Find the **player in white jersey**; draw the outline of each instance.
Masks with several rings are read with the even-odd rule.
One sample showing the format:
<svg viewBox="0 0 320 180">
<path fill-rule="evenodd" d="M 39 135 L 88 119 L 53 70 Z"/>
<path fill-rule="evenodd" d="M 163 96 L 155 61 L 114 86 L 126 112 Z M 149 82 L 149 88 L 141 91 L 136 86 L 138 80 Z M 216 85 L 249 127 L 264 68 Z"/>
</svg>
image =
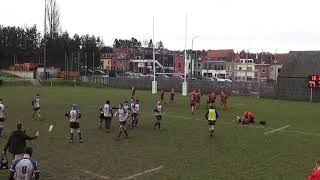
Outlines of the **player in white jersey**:
<svg viewBox="0 0 320 180">
<path fill-rule="evenodd" d="M 139 118 L 138 118 L 140 114 L 140 110 L 141 106 L 139 100 L 136 100 L 131 109 L 133 116 L 132 123 L 132 127 L 139 127 Z"/>
<path fill-rule="evenodd" d="M 42 117 L 40 115 L 40 96 L 39 94 L 35 94 L 37 95 L 33 98 L 32 102 L 33 110 L 32 118 L 35 119 L 35 115 L 37 114 L 38 118 Z"/>
<path fill-rule="evenodd" d="M 70 141 L 72 144 L 73 140 L 73 133 L 77 132 L 78 134 L 79 139 L 79 143 L 82 143 L 82 139 L 81 135 L 79 119 L 81 118 L 81 114 L 79 108 L 80 107 L 76 104 L 74 104 L 73 103 L 72 108 L 69 112 L 66 112 L 64 116 L 69 117 L 70 127 Z"/>
<path fill-rule="evenodd" d="M 122 133 L 123 132 L 126 136 L 127 138 L 128 136 L 126 125 L 126 122 L 128 117 L 128 113 L 124 108 L 123 104 L 120 103 L 118 109 L 118 110 L 115 114 L 116 117 L 118 115 L 120 127 L 119 125 L 119 133 L 117 138 L 119 139 Z"/>
<path fill-rule="evenodd" d="M 131 106 L 128 101 L 125 101 L 124 106 L 123 107 L 126 112 L 127 112 L 128 116 L 126 123 L 126 127 L 128 128 L 131 127 L 132 119 L 129 118 L 129 114 L 131 114 Z"/>
<path fill-rule="evenodd" d="M 9 180 L 33 180 L 33 179 L 37 180 L 40 178 L 38 166 L 37 162 L 31 159 L 32 155 L 32 151 L 33 151 L 31 147 L 26 147 L 25 152 L 23 158 L 15 160 L 12 165 L 10 169 L 10 175 Z"/>
<path fill-rule="evenodd" d="M 156 105 L 154 106 L 154 110 L 156 117 L 156 121 L 154 125 L 154 130 L 156 130 L 156 126 L 158 126 L 159 131 L 161 129 L 160 124 L 160 122 L 162 118 L 163 107 L 161 103 L 161 101 L 158 101 Z"/>
<path fill-rule="evenodd" d="M 110 128 L 111 122 L 113 115 L 112 107 L 110 102 L 108 99 L 105 104 L 101 106 L 100 110 L 103 114 L 103 117 L 101 121 L 100 120 L 100 124 L 99 128 L 101 128 L 102 123 L 104 120 L 105 129 L 108 133 L 110 132 Z"/>
<path fill-rule="evenodd" d="M 0 137 L 2 137 L 2 133 L 4 128 L 4 123 L 7 117 L 7 107 L 4 103 L 2 99 L 0 99 Z"/>
</svg>

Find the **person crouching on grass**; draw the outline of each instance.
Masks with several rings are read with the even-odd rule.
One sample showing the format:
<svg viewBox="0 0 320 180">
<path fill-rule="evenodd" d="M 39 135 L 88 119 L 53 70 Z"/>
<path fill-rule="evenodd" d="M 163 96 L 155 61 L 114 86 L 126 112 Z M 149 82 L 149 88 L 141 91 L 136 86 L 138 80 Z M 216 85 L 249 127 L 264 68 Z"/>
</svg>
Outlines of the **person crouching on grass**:
<svg viewBox="0 0 320 180">
<path fill-rule="evenodd" d="M 154 125 L 154 130 L 156 130 L 156 126 L 158 126 L 159 131 L 161 128 L 160 122 L 162 118 L 162 114 L 163 108 L 161 102 L 162 101 L 158 101 L 154 108 L 154 112 L 156 113 L 155 117 L 156 115 L 156 121 Z"/>
<path fill-rule="evenodd" d="M 72 107 L 72 109 L 68 112 L 65 113 L 65 116 L 69 118 L 70 126 L 70 142 L 72 143 L 74 142 L 73 137 L 73 133 L 76 132 L 78 133 L 79 141 L 79 143 L 82 143 L 82 139 L 81 134 L 79 120 L 81 118 L 81 114 L 79 108 L 80 107 L 76 104 L 73 104 Z"/>
<path fill-rule="evenodd" d="M 255 117 L 254 113 L 250 112 L 244 112 L 243 117 L 244 118 L 240 118 L 239 116 L 236 117 L 236 121 L 237 123 L 245 125 L 246 124 L 251 124 L 255 123 Z"/>
<path fill-rule="evenodd" d="M 208 121 L 209 130 L 209 134 L 212 138 L 215 129 L 215 125 L 216 121 L 219 116 L 214 106 L 213 105 L 211 106 L 210 107 L 205 116 Z"/>
<path fill-rule="evenodd" d="M 128 135 L 126 125 L 126 121 L 128 117 L 128 113 L 124 108 L 123 104 L 121 103 L 120 102 L 117 112 L 115 114 L 116 117 L 118 115 L 120 127 L 119 125 L 119 133 L 117 137 L 117 140 L 119 140 L 122 133 L 123 132 L 126 136 L 127 139 L 128 137 Z"/>
</svg>

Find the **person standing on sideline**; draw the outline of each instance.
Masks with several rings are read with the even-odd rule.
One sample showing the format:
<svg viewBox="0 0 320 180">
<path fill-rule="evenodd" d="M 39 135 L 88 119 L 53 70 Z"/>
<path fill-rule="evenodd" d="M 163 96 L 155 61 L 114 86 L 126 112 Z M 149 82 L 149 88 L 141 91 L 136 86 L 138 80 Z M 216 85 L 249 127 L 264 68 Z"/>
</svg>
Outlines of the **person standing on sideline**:
<svg viewBox="0 0 320 180">
<path fill-rule="evenodd" d="M 162 105 L 160 101 L 159 100 L 155 106 L 154 105 L 154 110 L 156 117 L 156 121 L 154 125 L 154 130 L 156 130 L 156 126 L 158 126 L 159 131 L 161 128 L 160 122 L 162 118 L 162 113 L 163 109 Z"/>
<path fill-rule="evenodd" d="M 81 134 L 80 127 L 79 119 L 81 118 L 81 114 L 79 108 L 80 107 L 76 104 L 73 104 L 72 107 L 72 109 L 68 112 L 65 113 L 65 116 L 69 118 L 70 125 L 70 142 L 73 143 L 74 141 L 74 135 L 72 135 L 76 132 L 78 133 L 79 143 L 82 143 L 82 138 Z"/>
<path fill-rule="evenodd" d="M 4 104 L 2 99 L 0 99 L 0 137 L 2 137 L 3 130 L 5 126 L 4 123 L 7 117 L 7 106 Z"/>
<path fill-rule="evenodd" d="M 40 177 L 38 165 L 38 163 L 32 159 L 31 159 L 33 152 L 32 148 L 30 147 L 26 147 L 24 151 L 24 153 L 23 158 L 15 160 L 10 169 L 10 173 L 9 180 L 34 180 L 32 179 L 38 180 Z"/>
<path fill-rule="evenodd" d="M 163 103 L 164 99 L 164 95 L 165 93 L 163 89 L 160 91 L 160 102 Z"/>
<path fill-rule="evenodd" d="M 173 87 L 170 93 L 170 99 L 169 104 L 172 105 L 174 100 L 175 95 L 175 91 Z"/>
<path fill-rule="evenodd" d="M 100 123 L 99 129 L 100 127 L 101 129 L 102 122 L 103 120 L 105 125 L 105 129 L 109 134 L 110 130 L 110 127 L 113 114 L 112 108 L 111 104 L 109 100 L 108 99 L 104 105 L 103 104 L 100 110 L 103 112 L 103 119 Z"/>
<path fill-rule="evenodd" d="M 205 116 L 208 121 L 209 130 L 209 134 L 212 138 L 215 129 L 215 125 L 216 121 L 219 116 L 214 106 L 212 105 L 209 109 Z"/>
<path fill-rule="evenodd" d="M 132 88 L 131 99 L 135 99 L 136 91 L 136 90 L 135 86 L 132 86 Z"/>
<path fill-rule="evenodd" d="M 126 136 L 127 139 L 128 137 L 128 135 L 126 125 L 126 121 L 128 117 L 128 113 L 124 108 L 123 104 L 120 103 L 118 109 L 118 110 L 115 114 L 116 117 L 118 114 L 119 120 L 119 133 L 117 137 L 118 141 L 119 140 L 122 133 L 123 132 Z"/>
<path fill-rule="evenodd" d="M 28 136 L 23 129 L 23 124 L 19 122 L 18 124 L 17 122 L 17 130 L 15 131 L 13 131 L 8 140 L 3 151 L 3 154 L 5 154 L 8 148 L 9 150 L 9 151 L 12 155 L 12 159 L 16 160 L 17 159 L 22 158 L 24 150 L 26 147 L 26 140 L 33 140 L 39 137 L 39 131 L 37 131 L 35 136 L 33 137 Z"/>
<path fill-rule="evenodd" d="M 316 163 L 316 168 L 315 166 L 314 170 L 308 178 L 308 180 L 320 180 L 320 161 L 319 159 Z"/>
<path fill-rule="evenodd" d="M 37 95 L 33 98 L 32 103 L 33 108 L 33 112 L 32 117 L 34 121 L 35 119 L 35 117 L 36 113 L 39 119 L 41 118 L 40 111 L 40 96 L 39 94 L 35 94 Z"/>
</svg>

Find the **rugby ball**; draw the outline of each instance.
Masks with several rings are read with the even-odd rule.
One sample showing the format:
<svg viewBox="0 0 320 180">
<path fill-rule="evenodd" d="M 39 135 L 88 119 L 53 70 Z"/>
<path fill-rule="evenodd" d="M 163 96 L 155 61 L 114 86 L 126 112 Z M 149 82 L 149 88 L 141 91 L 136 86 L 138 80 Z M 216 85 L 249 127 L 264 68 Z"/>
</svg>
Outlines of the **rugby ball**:
<svg viewBox="0 0 320 180">
<path fill-rule="evenodd" d="M 47 131 L 51 132 L 53 129 L 53 125 L 50 125 L 49 130 Z"/>
</svg>

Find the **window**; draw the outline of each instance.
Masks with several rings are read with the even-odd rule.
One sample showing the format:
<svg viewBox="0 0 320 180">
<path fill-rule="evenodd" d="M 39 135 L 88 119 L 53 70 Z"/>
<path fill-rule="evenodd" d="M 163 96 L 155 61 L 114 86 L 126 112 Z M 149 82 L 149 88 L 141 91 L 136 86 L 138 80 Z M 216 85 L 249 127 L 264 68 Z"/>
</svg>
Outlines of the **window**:
<svg viewBox="0 0 320 180">
<path fill-rule="evenodd" d="M 281 71 L 280 67 L 278 70 L 278 73 L 282 72 Z"/>
<path fill-rule="evenodd" d="M 266 71 L 267 70 L 263 69 L 262 72 L 265 73 Z"/>
<path fill-rule="evenodd" d="M 200 72 L 196 73 L 200 76 Z"/>
<path fill-rule="evenodd" d="M 208 69 L 211 69 L 211 64 L 208 64 L 209 68 L 208 66 Z"/>
<path fill-rule="evenodd" d="M 191 68 L 191 64 L 189 62 L 188 68 L 189 66 L 189 70 Z"/>
<path fill-rule="evenodd" d="M 229 71 L 229 67 L 227 67 L 227 71 Z"/>
<path fill-rule="evenodd" d="M 200 63 L 198 63 L 198 67 L 200 67 Z"/>
<path fill-rule="evenodd" d="M 178 68 L 181 68 L 181 63 L 178 63 Z"/>
<path fill-rule="evenodd" d="M 239 70 L 242 70 L 242 67 L 239 67 Z"/>
</svg>

